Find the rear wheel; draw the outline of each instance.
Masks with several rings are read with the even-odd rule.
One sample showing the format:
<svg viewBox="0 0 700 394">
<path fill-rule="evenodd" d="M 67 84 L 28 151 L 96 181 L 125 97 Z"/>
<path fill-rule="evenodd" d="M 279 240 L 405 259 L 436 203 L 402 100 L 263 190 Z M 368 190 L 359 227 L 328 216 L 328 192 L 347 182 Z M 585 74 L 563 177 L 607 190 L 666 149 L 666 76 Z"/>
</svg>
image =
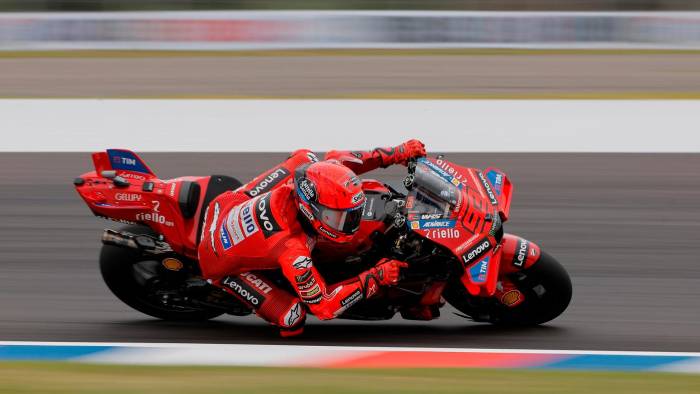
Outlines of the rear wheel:
<svg viewBox="0 0 700 394">
<path fill-rule="evenodd" d="M 500 325 L 538 325 L 553 320 L 566 310 L 572 297 L 572 286 L 570 278 L 563 266 L 555 259 L 543 251 L 540 258 L 532 267 L 509 276 L 511 280 L 523 294 L 526 299 L 516 307 L 509 308 L 494 299 L 478 299 L 470 295 L 461 283 L 454 283 L 446 289 L 444 296 L 449 303 L 461 312 L 478 321 L 486 321 Z"/>
<path fill-rule="evenodd" d="M 101 251 L 100 260 L 100 268 L 103 279 L 108 287 L 117 298 L 134 309 L 146 314 L 160 319 L 178 321 L 197 321 L 208 320 L 224 313 L 219 310 L 198 308 L 180 305 L 168 301 L 168 288 L 172 287 L 174 293 L 177 289 L 172 286 L 178 283 L 166 283 L 165 277 L 169 274 L 158 259 L 153 256 L 145 256 L 133 250 L 104 244 Z M 119 231 L 126 232 L 136 235 L 154 235 L 153 231 L 148 227 L 133 225 L 122 227 Z"/>
</svg>

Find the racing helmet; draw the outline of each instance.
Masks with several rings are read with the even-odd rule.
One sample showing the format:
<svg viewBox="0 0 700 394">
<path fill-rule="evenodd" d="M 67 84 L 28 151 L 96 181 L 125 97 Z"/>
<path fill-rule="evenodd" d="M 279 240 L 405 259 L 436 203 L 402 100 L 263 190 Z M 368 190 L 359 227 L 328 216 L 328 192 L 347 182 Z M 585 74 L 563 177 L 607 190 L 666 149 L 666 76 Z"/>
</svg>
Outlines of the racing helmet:
<svg viewBox="0 0 700 394">
<path fill-rule="evenodd" d="M 318 234 L 331 241 L 339 243 L 349 242 L 353 235 L 359 228 L 366 199 L 359 179 L 353 171 L 333 161 L 323 161 L 304 165 L 296 169 L 294 176 L 294 181 L 298 206 L 300 211 Z"/>
</svg>

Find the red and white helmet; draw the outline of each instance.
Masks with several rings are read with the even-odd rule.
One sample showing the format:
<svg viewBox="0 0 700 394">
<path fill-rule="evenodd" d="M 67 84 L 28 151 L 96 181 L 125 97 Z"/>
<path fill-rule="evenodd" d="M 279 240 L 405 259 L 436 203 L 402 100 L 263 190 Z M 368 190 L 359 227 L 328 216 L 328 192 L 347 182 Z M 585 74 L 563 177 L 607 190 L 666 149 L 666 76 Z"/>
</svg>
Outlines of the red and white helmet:
<svg viewBox="0 0 700 394">
<path fill-rule="evenodd" d="M 356 174 L 346 167 L 331 161 L 324 161 L 301 166 L 295 171 L 294 179 L 299 209 L 318 234 L 332 241 L 340 243 L 348 242 L 359 228 L 366 199 L 361 187 L 361 183 Z"/>
</svg>

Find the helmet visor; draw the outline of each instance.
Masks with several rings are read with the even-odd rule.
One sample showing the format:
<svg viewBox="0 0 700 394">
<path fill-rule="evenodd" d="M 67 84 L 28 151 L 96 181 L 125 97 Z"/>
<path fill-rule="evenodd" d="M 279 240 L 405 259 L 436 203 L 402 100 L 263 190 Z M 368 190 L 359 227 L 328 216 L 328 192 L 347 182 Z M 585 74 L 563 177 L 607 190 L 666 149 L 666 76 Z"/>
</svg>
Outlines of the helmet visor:
<svg viewBox="0 0 700 394">
<path fill-rule="evenodd" d="M 357 207 L 346 210 L 340 210 L 328 208 L 319 204 L 314 204 L 318 214 L 317 218 L 326 226 L 337 231 L 347 234 L 354 234 L 359 228 L 363 212 L 364 204 Z"/>
</svg>

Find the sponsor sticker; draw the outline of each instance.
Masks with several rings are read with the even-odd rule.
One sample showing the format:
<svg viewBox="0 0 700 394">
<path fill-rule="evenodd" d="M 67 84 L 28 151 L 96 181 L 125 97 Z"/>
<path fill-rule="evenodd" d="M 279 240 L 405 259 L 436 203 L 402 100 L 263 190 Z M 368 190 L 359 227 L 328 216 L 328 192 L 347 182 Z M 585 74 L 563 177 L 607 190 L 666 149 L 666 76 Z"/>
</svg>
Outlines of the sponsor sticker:
<svg viewBox="0 0 700 394">
<path fill-rule="evenodd" d="M 456 220 L 438 219 L 436 220 L 425 220 L 409 221 L 409 227 L 414 230 L 419 229 L 449 228 L 455 228 Z"/>
<path fill-rule="evenodd" d="M 274 169 L 266 175 L 248 191 L 244 193 L 251 197 L 255 197 L 268 191 L 269 191 L 287 177 L 290 173 L 285 167 L 279 167 Z"/>
<path fill-rule="evenodd" d="M 312 298 L 319 294 L 320 292 L 320 287 L 317 283 L 309 289 L 308 290 L 300 291 L 300 295 L 303 299 L 307 299 Z"/>
<path fill-rule="evenodd" d="M 228 250 L 229 249 L 233 246 L 227 228 L 226 230 L 226 226 L 223 222 L 219 229 L 220 237 L 220 241 L 224 250 Z"/>
<path fill-rule="evenodd" d="M 515 289 L 510 290 L 502 295 L 500 300 L 505 306 L 512 307 L 516 306 L 521 303 L 523 299 L 522 294 L 519 290 Z"/>
<path fill-rule="evenodd" d="M 422 159 L 418 159 L 419 162 L 424 163 L 427 167 L 431 169 L 433 173 L 437 175 L 444 180 L 452 184 L 458 188 L 458 189 L 462 189 L 462 184 L 460 180 L 451 175 L 445 170 L 440 166 L 425 158 L 420 158 Z"/>
<path fill-rule="evenodd" d="M 524 264 L 526 260 L 528 254 L 529 246 L 529 242 L 521 238 L 518 238 L 518 243 L 516 247 L 512 262 L 513 266 L 521 268 Z"/>
<path fill-rule="evenodd" d="M 343 299 L 342 299 L 340 303 L 342 307 L 347 308 L 351 307 L 353 305 L 361 300 L 362 296 L 361 291 L 358 289 L 352 293 Z"/>
<path fill-rule="evenodd" d="M 116 193 L 114 198 L 118 201 L 122 201 L 131 202 L 140 201 L 142 200 L 142 196 L 140 194 L 130 193 Z"/>
<path fill-rule="evenodd" d="M 432 239 L 455 239 L 461 237 L 461 233 L 459 229 L 453 228 L 449 228 L 447 229 L 435 229 L 431 230 L 426 233 L 427 238 Z"/>
<path fill-rule="evenodd" d="M 253 217 L 253 205 L 254 201 L 252 200 L 243 205 L 241 209 L 240 216 L 240 223 L 246 237 L 248 237 L 256 233 L 259 229 Z"/>
<path fill-rule="evenodd" d="M 351 202 L 353 205 L 357 204 L 363 200 L 364 198 L 364 193 L 361 191 L 352 197 Z"/>
<path fill-rule="evenodd" d="M 480 241 L 468 251 L 462 255 L 462 259 L 465 266 L 469 265 L 473 261 L 479 258 L 488 252 L 492 245 L 488 238 L 485 238 Z"/>
<path fill-rule="evenodd" d="M 477 172 L 478 177 L 492 205 L 497 205 L 498 201 L 490 184 L 481 172 Z"/>
<path fill-rule="evenodd" d="M 136 221 L 147 222 L 151 222 L 167 226 L 168 227 L 174 227 L 174 222 L 168 219 L 164 216 L 158 212 L 150 212 L 148 213 L 140 213 L 135 216 Z"/>
<path fill-rule="evenodd" d="M 324 227 L 323 226 L 319 226 L 317 230 L 330 238 L 335 239 L 339 237 L 335 234 L 331 232 Z"/>
<path fill-rule="evenodd" d="M 298 182 L 298 189 L 301 195 L 307 202 L 315 200 L 316 194 L 315 185 L 305 177 Z"/>
<path fill-rule="evenodd" d="M 299 320 L 301 316 L 301 304 L 297 302 L 298 303 L 295 303 L 293 307 L 288 311 L 283 320 L 287 327 L 293 327 Z"/>
<path fill-rule="evenodd" d="M 256 275 L 249 272 L 247 272 L 240 275 L 243 279 L 244 277 L 248 282 L 254 286 L 259 290 L 268 295 L 273 288 L 263 280 Z"/>
<path fill-rule="evenodd" d="M 111 165 L 114 170 L 118 170 L 131 171 L 149 174 L 150 173 L 140 159 L 137 158 L 134 153 L 128 151 L 120 150 L 108 149 L 107 152 Z"/>
<path fill-rule="evenodd" d="M 143 181 L 144 180 L 146 180 L 146 177 L 144 176 L 128 172 L 118 172 L 117 175 L 123 178 L 125 178 Z"/>
<path fill-rule="evenodd" d="M 312 275 L 312 271 L 310 270 L 308 270 L 301 275 L 296 275 L 295 278 L 296 282 L 299 284 L 305 283 Z"/>
<path fill-rule="evenodd" d="M 319 297 L 308 299 L 304 299 L 304 302 L 307 304 L 316 304 L 320 303 L 321 299 L 322 299 L 322 295 L 317 296 Z"/>
<path fill-rule="evenodd" d="M 486 257 L 469 268 L 468 272 L 470 277 L 473 282 L 477 284 L 481 284 L 486 282 L 488 270 L 490 259 L 490 257 Z"/>
<path fill-rule="evenodd" d="M 316 282 L 314 278 L 313 277 L 305 283 L 302 284 L 298 284 L 297 288 L 300 290 L 307 290 L 316 284 Z M 310 273 L 312 271 L 306 271 Z"/>
<path fill-rule="evenodd" d="M 310 269 L 312 266 L 312 260 L 310 257 L 306 256 L 300 256 L 296 258 L 292 264 L 295 269 Z"/>
<path fill-rule="evenodd" d="M 302 213 L 307 219 L 311 221 L 314 220 L 314 216 L 313 215 L 304 205 L 300 203 L 299 206 L 299 208 Z"/>
<path fill-rule="evenodd" d="M 456 170 L 451 163 L 443 159 L 436 159 L 436 164 L 442 169 L 448 173 L 453 179 L 452 183 L 458 186 L 458 184 L 462 182 L 463 175 Z"/>
<path fill-rule="evenodd" d="M 308 159 L 311 163 L 314 163 L 319 161 L 318 157 L 313 153 L 311 152 L 307 152 L 306 155 Z"/>
<path fill-rule="evenodd" d="M 167 258 L 162 261 L 162 265 L 167 269 L 171 271 L 178 271 L 184 267 L 183 263 L 179 260 L 175 258 Z"/>
<path fill-rule="evenodd" d="M 407 209 L 411 209 L 414 207 L 415 201 L 415 196 L 411 195 L 407 197 L 406 203 L 406 207 Z"/>
<path fill-rule="evenodd" d="M 239 205 L 233 208 L 229 213 L 226 220 L 226 226 L 233 238 L 233 244 L 236 245 L 245 239 L 245 237 L 240 227 L 239 219 L 241 206 Z"/>
<path fill-rule="evenodd" d="M 240 298 L 249 304 L 252 308 L 258 308 L 265 300 L 264 296 L 254 289 L 249 285 L 242 280 L 238 278 L 232 277 L 225 277 L 221 283 L 234 291 Z"/>
<path fill-rule="evenodd" d="M 455 252 L 460 252 L 465 249 L 473 243 L 479 236 L 479 234 L 473 234 L 470 238 L 465 241 L 455 249 L 457 251 Z"/>
<path fill-rule="evenodd" d="M 502 191 L 504 174 L 501 173 L 494 170 L 490 170 L 486 175 L 489 181 L 493 186 L 495 194 L 501 197 Z"/>
<path fill-rule="evenodd" d="M 261 196 L 255 205 L 255 210 L 259 225 L 261 226 L 264 237 L 268 238 L 281 230 L 281 228 L 275 219 L 270 208 L 271 204 L 271 193 L 267 192 L 265 195 Z"/>
<path fill-rule="evenodd" d="M 489 233 L 491 236 L 495 236 L 497 232 L 498 232 L 502 225 L 502 221 L 497 211 L 492 217 L 492 224 Z"/>
</svg>

